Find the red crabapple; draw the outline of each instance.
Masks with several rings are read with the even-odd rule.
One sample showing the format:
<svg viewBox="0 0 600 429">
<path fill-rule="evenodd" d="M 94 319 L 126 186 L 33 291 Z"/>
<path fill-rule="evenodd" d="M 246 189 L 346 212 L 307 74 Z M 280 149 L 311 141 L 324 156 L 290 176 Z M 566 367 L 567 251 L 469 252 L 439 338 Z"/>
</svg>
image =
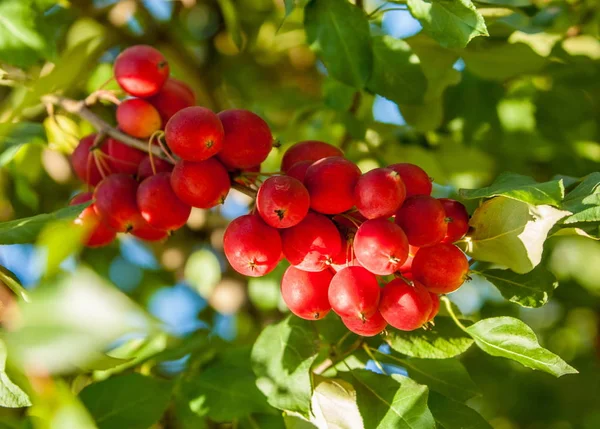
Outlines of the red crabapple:
<svg viewBox="0 0 600 429">
<path fill-rule="evenodd" d="M 109 138 L 107 144 L 107 150 L 109 157 L 109 161 L 111 168 L 114 173 L 133 174 L 137 172 L 139 165 L 146 155 L 146 153 L 131 147 L 113 138 Z"/>
<path fill-rule="evenodd" d="M 414 259 L 414 257 L 419 249 L 420 248 L 410 245 L 409 244 L 408 256 L 406 260 L 398 270 L 399 272 L 404 273 L 409 272 L 411 271 L 412 263 Z"/>
<path fill-rule="evenodd" d="M 328 270 L 317 272 L 309 272 L 300 270 L 290 265 L 284 274 L 281 283 L 281 294 L 284 301 L 292 313 L 299 317 L 309 320 L 316 320 L 321 319 L 327 315 L 331 308 L 328 298 L 328 290 L 333 274 Z"/>
<path fill-rule="evenodd" d="M 447 231 L 446 215 L 442 204 L 436 199 L 432 197 L 424 195 L 416 195 L 406 199 L 403 205 L 398 211 L 396 215 L 395 221 L 404 231 L 411 245 L 419 247 L 431 246 L 440 242 L 444 239 Z"/>
<path fill-rule="evenodd" d="M 112 174 L 101 181 L 97 186 L 94 193 L 95 207 L 97 213 L 102 221 L 119 232 L 124 232 L 129 231 L 139 225 L 145 223 L 138 209 L 136 201 L 136 196 L 138 184 L 134 178 L 128 175 L 122 174 Z"/>
<path fill-rule="evenodd" d="M 187 161 L 203 161 L 217 154 L 223 147 L 224 129 L 219 117 L 209 109 L 198 106 L 192 106 L 181 110 L 171 117 L 165 127 L 165 137 L 167 144 L 173 153 Z"/>
<path fill-rule="evenodd" d="M 356 334 L 367 337 L 371 337 L 379 334 L 384 331 L 387 326 L 387 323 L 378 310 L 373 315 L 363 321 L 358 317 L 342 317 L 341 319 L 345 326 L 351 331 Z"/>
<path fill-rule="evenodd" d="M 171 174 L 171 185 L 176 195 L 185 203 L 193 207 L 202 208 L 210 208 L 223 203 L 230 189 L 230 181 L 226 170 L 216 159 L 211 158 L 200 162 L 180 161 L 176 164 Z"/>
<path fill-rule="evenodd" d="M 106 145 L 101 146 L 101 148 L 95 150 L 97 155 L 90 151 L 98 134 L 90 134 L 80 140 L 78 145 L 73 152 L 71 156 L 71 162 L 76 175 L 82 181 L 92 186 L 96 185 L 102 180 L 103 176 L 111 174 L 110 166 L 103 157 L 106 153 Z M 98 168 L 98 164 L 102 167 L 102 171 Z"/>
<path fill-rule="evenodd" d="M 116 231 L 102 222 L 95 210 L 94 204 L 92 203 L 82 211 L 74 223 L 82 226 L 87 229 L 83 244 L 88 247 L 94 248 L 104 246 L 110 244 L 116 237 Z M 88 192 L 77 194 L 70 202 L 69 205 L 75 205 L 84 203 L 92 199 L 92 193 Z"/>
<path fill-rule="evenodd" d="M 355 196 L 356 206 L 359 212 L 368 219 L 387 218 L 393 216 L 405 200 L 406 194 L 405 187 L 399 174 L 392 169 L 384 168 L 377 168 L 361 175 L 356 184 L 355 191 Z"/>
<path fill-rule="evenodd" d="M 157 110 L 162 120 L 162 124 L 165 125 L 171 117 L 182 109 L 196 105 L 196 98 L 193 90 L 186 83 L 174 78 L 169 78 L 158 93 L 147 99 Z"/>
<path fill-rule="evenodd" d="M 156 228 L 153 227 L 142 220 L 143 221 L 129 232 L 134 236 L 145 241 L 154 242 L 165 240 L 169 235 L 168 231 Z"/>
<path fill-rule="evenodd" d="M 290 263 L 292 265 L 300 269 L 313 272 L 325 270 L 330 265 L 332 260 L 341 250 L 341 236 L 334 223 L 328 218 L 320 214 L 309 212 L 306 216 L 298 225 L 281 230 L 281 237 L 283 253 Z"/>
<path fill-rule="evenodd" d="M 272 149 L 273 139 L 270 128 L 264 120 L 259 116 L 247 110 L 237 109 L 232 109 L 219 112 L 218 117 L 223 124 L 224 134 L 223 148 L 217 155 L 220 161 L 228 168 L 241 169 L 253 167 L 263 162 L 267 157 Z"/>
<path fill-rule="evenodd" d="M 126 133 L 137 138 L 145 139 L 149 137 L 155 132 L 161 128 L 161 119 L 157 110 L 148 102 L 142 99 L 136 98 L 124 100 L 117 108 L 116 117 L 120 129 Z"/>
<path fill-rule="evenodd" d="M 309 140 L 307 141 L 302 141 L 294 144 L 286 151 L 282 159 L 281 166 L 282 171 L 287 172 L 298 162 L 307 161 L 313 162 L 328 157 L 343 157 L 343 152 L 338 148 L 322 141 Z"/>
<path fill-rule="evenodd" d="M 413 285 L 408 284 L 404 279 L 394 279 L 383 288 L 379 305 L 379 309 L 384 319 L 392 326 L 400 330 L 409 331 L 417 329 L 427 322 L 432 309 L 432 303 L 430 295 L 426 288 L 417 281 L 412 281 Z"/>
<path fill-rule="evenodd" d="M 336 273 L 331 281 L 328 293 L 330 303 L 333 310 L 342 317 L 351 317 L 358 318 L 362 320 L 367 319 L 376 313 L 380 295 L 380 289 L 376 276 L 363 267 L 354 266 L 344 268 Z"/>
<path fill-rule="evenodd" d="M 191 206 L 183 202 L 177 197 L 170 184 L 170 173 L 163 172 L 152 176 L 142 181 L 138 187 L 137 194 L 137 204 L 142 216 L 148 224 L 155 228 L 169 231 L 181 228 L 187 221 L 191 212 Z"/>
<path fill-rule="evenodd" d="M 419 249 L 412 263 L 412 273 L 415 279 L 422 283 L 431 292 L 438 294 L 444 294 L 452 292 L 458 289 L 468 278 L 469 264 L 466 256 L 459 248 L 452 244 L 446 243 L 441 243 L 434 246 Z"/>
<path fill-rule="evenodd" d="M 443 242 L 452 243 L 459 240 L 468 232 L 469 226 L 469 215 L 464 205 L 455 200 L 443 198 L 439 200 L 445 211 L 447 224 L 447 232 Z"/>
<path fill-rule="evenodd" d="M 147 45 L 137 45 L 126 49 L 116 58 L 114 65 L 114 74 L 117 81 L 121 88 L 131 95 L 139 97 L 147 97 L 158 93 L 166 81 L 169 75 L 169 66 L 165 58 L 159 51 L 152 47 Z"/>
<path fill-rule="evenodd" d="M 171 172 L 174 166 L 167 161 L 162 159 L 155 156 L 152 157 L 152 162 L 149 155 L 146 155 L 139 164 L 137 172 L 137 177 L 139 181 L 141 181 L 148 177 L 152 176 L 156 173 L 167 172 Z M 152 168 L 152 167 L 152 163 L 154 164 L 155 173 Z"/>
<path fill-rule="evenodd" d="M 340 252 L 335 256 L 332 259 L 330 266 L 336 273 L 347 266 L 361 266 L 361 265 L 356 258 L 352 246 L 352 241 L 348 239 L 342 234 L 342 244 Z"/>
<path fill-rule="evenodd" d="M 256 199 L 256 206 L 260 215 L 267 224 L 276 228 L 287 228 L 296 225 L 305 218 L 310 206 L 310 198 L 307 190 L 301 182 L 291 177 L 285 176 L 273 176 L 264 181 L 258 191 Z"/>
<path fill-rule="evenodd" d="M 282 245 L 278 231 L 268 225 L 257 215 L 248 214 L 237 218 L 230 223 L 225 232 L 223 243 L 224 252 L 231 266 L 241 274 L 252 277 L 262 276 L 272 271 L 280 260 Z"/>
<path fill-rule="evenodd" d="M 440 300 L 439 295 L 438 295 L 434 293 L 430 293 L 430 297 L 432 301 L 432 309 L 427 319 L 428 322 L 434 319 L 437 314 L 438 314 L 440 307 Z"/>
<path fill-rule="evenodd" d="M 340 157 L 328 157 L 315 162 L 307 169 L 304 184 L 308 190 L 311 200 L 311 208 L 318 212 L 326 214 L 337 214 L 348 210 L 355 205 L 354 191 L 357 181 L 361 174 L 359 168 L 347 159 Z"/>
<path fill-rule="evenodd" d="M 401 177 L 406 189 L 406 197 L 417 195 L 431 195 L 432 187 L 431 179 L 424 170 L 414 164 L 406 163 L 400 163 L 391 165 L 387 167 L 397 172 Z"/>
<path fill-rule="evenodd" d="M 290 167 L 286 173 L 287 176 L 293 177 L 302 182 L 303 182 L 306 175 L 306 171 L 314 161 L 301 161 L 296 163 L 291 167 Z"/>
<path fill-rule="evenodd" d="M 407 258 L 409 246 L 406 236 L 400 227 L 384 218 L 365 221 L 358 229 L 354 238 L 354 252 L 360 264 L 373 273 L 379 275 L 389 275 L 397 271 L 402 265 Z"/>
</svg>

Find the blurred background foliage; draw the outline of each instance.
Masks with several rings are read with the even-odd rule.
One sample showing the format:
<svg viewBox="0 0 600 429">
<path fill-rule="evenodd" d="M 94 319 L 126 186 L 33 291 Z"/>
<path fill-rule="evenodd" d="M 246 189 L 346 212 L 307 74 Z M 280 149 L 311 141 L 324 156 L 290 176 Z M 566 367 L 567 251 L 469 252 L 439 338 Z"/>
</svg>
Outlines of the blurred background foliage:
<svg viewBox="0 0 600 429">
<path fill-rule="evenodd" d="M 437 195 L 455 195 L 457 189 L 487 186 L 500 171 L 514 171 L 544 181 L 561 174 L 568 181 L 598 170 L 600 153 L 600 8 L 596 0 L 483 0 L 476 4 L 486 21 L 489 37 L 476 37 L 466 48 L 442 47 L 428 38 L 402 2 L 364 1 L 372 34 L 407 40 L 399 49 L 414 58 L 415 67 L 388 97 L 357 90 L 328 76 L 327 69 L 307 43 L 301 0 L 143 0 L 0 0 L 0 221 L 60 210 L 81 186 L 70 170 L 68 156 L 81 137 L 93 131 L 88 123 L 59 111 L 49 117 L 39 97 L 56 90 L 81 100 L 112 77 L 112 61 L 124 47 L 139 43 L 154 45 L 166 55 L 174 75 L 192 85 L 201 104 L 217 111 L 233 107 L 251 109 L 266 119 L 282 146 L 263 164 L 263 171 L 277 171 L 281 154 L 291 143 L 315 138 L 345 147 L 348 156 L 364 170 L 397 162 L 413 162 L 425 168 L 435 180 Z M 222 236 L 228 221 L 246 212 L 248 198 L 234 191 L 222 207 L 207 211 L 195 209 L 187 225 L 164 244 L 148 245 L 126 236 L 107 248 L 81 251 L 66 245 L 68 229 L 44 231 L 36 244 L 0 246 L 0 264 L 11 270 L 28 290 L 56 271 L 74 272 L 67 283 L 79 280 L 90 287 L 79 296 L 66 286 L 52 297 L 63 320 L 41 310 L 31 319 L 31 338 L 17 341 L 26 358 L 31 352 L 63 372 L 69 364 L 49 341 L 40 346 L 38 329 L 46 322 L 57 329 L 47 335 L 64 347 L 79 347 L 84 337 L 92 348 L 107 345 L 126 325 L 145 333 L 124 341 L 113 359 L 122 358 L 125 366 L 144 362 L 143 350 L 163 350 L 166 344 L 179 344 L 177 351 L 147 370 L 169 377 L 185 368 L 187 352 L 201 348 L 202 333 L 209 329 L 224 341 L 250 345 L 264 325 L 280 318 L 286 310 L 279 296 L 279 281 L 285 266 L 261 279 L 243 279 L 229 268 L 222 252 Z M 483 395 L 470 403 L 498 429 L 595 429 L 600 427 L 600 243 L 580 235 L 552 237 L 546 244 L 543 264 L 560 278 L 560 286 L 545 307 L 527 310 L 503 300 L 497 291 L 483 280 L 472 281 L 451 296 L 464 314 L 485 317 L 510 314 L 531 324 L 545 347 L 559 354 L 582 374 L 556 379 L 471 349 L 462 359 Z M 39 390 L 47 401 L 31 413 L 52 422 L 57 409 L 70 409 L 72 428 L 90 427 L 86 415 L 66 392 L 68 385 L 59 383 Z M 18 428 L 19 412 L 0 409 L 0 428 Z M 430 82 L 424 99 L 415 102 L 403 91 L 423 84 Z M 114 124 L 114 109 L 108 104 L 97 104 L 94 111 Z M 119 308 L 135 307 L 136 320 L 113 318 Z M 11 309 L 11 294 L 1 292 L 0 319 Z M 106 284 L 113 284 L 132 299 L 126 301 L 114 297 Z M 109 375 L 100 364 L 95 366 L 97 380 Z M 423 79 L 415 53 L 428 66 Z M 112 81 L 106 89 L 118 89 Z"/>
</svg>

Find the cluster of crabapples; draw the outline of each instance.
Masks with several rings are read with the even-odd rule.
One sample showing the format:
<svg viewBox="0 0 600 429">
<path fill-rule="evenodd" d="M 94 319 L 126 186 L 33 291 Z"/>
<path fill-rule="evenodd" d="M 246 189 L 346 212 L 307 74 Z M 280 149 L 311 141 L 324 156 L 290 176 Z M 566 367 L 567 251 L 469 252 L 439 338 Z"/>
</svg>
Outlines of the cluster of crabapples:
<svg viewBox="0 0 600 429">
<path fill-rule="evenodd" d="M 225 231 L 223 247 L 230 265 L 244 276 L 257 277 L 270 273 L 285 257 L 290 264 L 282 278 L 281 289 L 283 300 L 295 315 L 308 320 L 322 319 L 332 308 L 351 331 L 364 336 L 375 336 L 389 325 L 402 330 L 414 330 L 430 322 L 439 310 L 439 295 L 457 290 L 467 278 L 469 266 L 466 256 L 453 244 L 467 233 L 469 217 L 465 207 L 456 200 L 432 198 L 432 180 L 420 167 L 404 162 L 362 173 L 355 164 L 345 158 L 339 148 L 320 141 L 305 141 L 294 144 L 283 155 L 280 174 L 260 176 L 260 166 L 272 149 L 274 139 L 266 122 L 251 111 L 235 109 L 217 113 L 195 105 L 194 93 L 186 84 L 169 76 L 169 67 L 163 55 L 151 46 L 139 45 L 124 50 L 115 61 L 114 75 L 121 88 L 130 96 L 117 106 L 116 117 L 119 129 L 130 136 L 149 141 L 149 150 L 145 153 L 111 137 L 104 143 L 99 136 L 91 135 L 82 139 L 72 155 L 72 163 L 77 176 L 94 191 L 76 195 L 71 204 L 93 201 L 74 222 L 87 226 L 86 245 L 94 247 L 110 244 L 118 232 L 128 232 L 144 240 L 160 241 L 185 224 L 193 207 L 206 209 L 222 204 L 234 182 L 257 190 L 255 206 L 251 212 L 232 221 Z M 156 143 L 170 162 L 151 156 Z"/>
</svg>

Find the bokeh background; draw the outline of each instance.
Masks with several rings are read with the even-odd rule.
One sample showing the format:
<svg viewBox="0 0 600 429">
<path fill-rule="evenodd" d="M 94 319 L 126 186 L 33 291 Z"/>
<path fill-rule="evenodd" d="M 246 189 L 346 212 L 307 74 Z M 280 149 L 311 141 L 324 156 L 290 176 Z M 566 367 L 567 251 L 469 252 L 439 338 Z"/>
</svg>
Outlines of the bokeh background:
<svg viewBox="0 0 600 429">
<path fill-rule="evenodd" d="M 284 2 L 279 0 L 148 0 L 39 2 L 44 11 L 42 27 L 48 58 L 24 58 L 22 66 L 43 79 L 56 67 L 62 67 L 62 89 L 74 98 L 83 98 L 110 78 L 114 59 L 127 46 L 145 42 L 165 52 L 175 76 L 188 82 L 195 90 L 199 103 L 216 111 L 233 107 L 251 109 L 267 120 L 282 147 L 272 152 L 262 171 L 276 171 L 284 149 L 296 141 L 315 138 L 346 147 L 348 156 L 364 170 L 397 162 L 414 162 L 424 167 L 435 180 L 437 196 L 455 195 L 457 189 L 487 186 L 499 172 L 508 170 L 546 180 L 555 176 L 580 177 L 600 169 L 600 7 L 595 0 L 535 0 L 522 10 L 503 8 L 501 13 L 486 15 L 490 38 L 474 40 L 457 60 L 443 95 L 424 106 L 400 106 L 382 97 L 363 93 L 357 106 L 354 90 L 328 78 L 326 69 L 307 44 L 299 8 L 286 17 Z M 560 285 L 547 306 L 527 310 L 503 300 L 495 288 L 478 277 L 451 296 L 465 314 L 485 317 L 510 314 L 527 322 L 537 333 L 542 344 L 578 369 L 581 374 L 557 379 L 471 349 L 462 359 L 484 395 L 472 404 L 498 429 L 600 429 L 600 243 L 585 236 L 556 236 L 547 241 L 543 264 L 559 277 Z M 149 245 L 125 235 L 107 249 L 85 250 L 60 262 L 60 270 L 68 271 L 85 264 L 148 310 L 173 337 L 187 337 L 207 328 L 227 342 L 251 343 L 263 325 L 279 318 L 287 311 L 279 296 L 279 281 L 285 266 L 263 278 L 248 280 L 231 271 L 222 253 L 222 236 L 228 221 L 248 211 L 249 198 L 233 191 L 223 206 L 209 211 L 195 209 L 186 227 L 163 244 Z M 41 124 L 26 144 L 0 154 L 0 219 L 4 221 L 59 209 L 82 187 L 71 172 L 67 157 L 81 137 L 92 131 L 89 124 L 62 114 L 48 120 L 44 107 L 28 101 L 28 92 L 11 84 L 0 86 L 0 122 L 19 117 Z M 55 252 L 63 239 L 50 235 L 35 245 L 0 246 L 0 264 L 13 271 L 26 288 L 34 289 L 46 275 L 49 252 Z M 364 6 L 367 12 L 378 10 L 371 18 L 372 32 L 400 38 L 418 37 L 421 27 L 402 4 L 368 0 Z M 176 373 L 186 366 L 185 357 L 162 365 L 164 373 Z M 95 112 L 114 123 L 114 108 L 108 104 L 95 106 Z M 5 76 L 18 78 L 16 70 L 4 66 Z M 73 51 L 81 41 L 88 40 L 85 48 Z M 10 298 L 3 293 L 4 308 Z M 0 419 L 10 413 L 0 409 Z"/>
</svg>

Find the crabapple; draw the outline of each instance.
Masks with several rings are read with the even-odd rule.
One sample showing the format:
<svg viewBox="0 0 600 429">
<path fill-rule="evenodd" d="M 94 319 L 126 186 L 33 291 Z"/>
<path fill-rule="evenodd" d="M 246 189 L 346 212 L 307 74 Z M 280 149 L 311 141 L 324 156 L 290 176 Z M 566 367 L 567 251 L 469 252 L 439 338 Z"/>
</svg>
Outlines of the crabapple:
<svg viewBox="0 0 600 429">
<path fill-rule="evenodd" d="M 77 219 L 73 222 L 86 228 L 86 233 L 83 244 L 88 247 L 94 248 L 107 245 L 113 241 L 116 237 L 116 231 L 102 222 L 95 210 L 94 204 L 92 203 L 81 212 Z M 84 203 L 91 200 L 93 195 L 89 192 L 85 192 L 77 195 L 70 201 L 69 205 L 75 205 Z"/>
<path fill-rule="evenodd" d="M 136 98 L 124 100 L 117 108 L 116 113 L 116 118 L 120 129 L 131 136 L 144 139 L 149 137 L 155 132 L 161 128 L 161 119 L 157 110 L 148 102 L 142 99 Z"/>
<path fill-rule="evenodd" d="M 380 334 L 387 327 L 387 323 L 378 310 L 371 316 L 363 320 L 358 317 L 342 317 L 341 320 L 348 329 L 354 333 L 362 336 L 371 337 Z"/>
<path fill-rule="evenodd" d="M 303 182 L 306 175 L 307 170 L 314 161 L 301 161 L 296 163 L 291 167 L 287 170 L 286 175 L 295 178 L 300 181 Z"/>
<path fill-rule="evenodd" d="M 440 242 L 444 239 L 447 231 L 446 215 L 442 204 L 436 199 L 432 197 L 424 195 L 416 195 L 406 199 L 404 203 L 397 213 L 394 221 L 403 229 L 408 239 L 409 244 L 419 247 L 431 246 Z"/>
<path fill-rule="evenodd" d="M 152 242 L 161 241 L 167 238 L 169 234 L 168 231 L 156 228 L 153 227 L 146 222 L 142 220 L 143 221 L 129 232 L 136 237 L 143 240 Z"/>
<path fill-rule="evenodd" d="M 137 172 L 139 165 L 146 155 L 146 153 L 131 147 L 113 138 L 109 138 L 107 144 L 107 150 L 109 157 L 109 161 L 111 168 L 114 173 L 133 174 Z"/>
<path fill-rule="evenodd" d="M 90 151 L 98 134 L 91 134 L 81 139 L 71 156 L 71 162 L 76 175 L 82 181 L 92 186 L 96 185 L 102 180 L 104 176 L 111 174 L 111 170 L 105 158 L 106 153 L 106 144 L 93 151 Z"/>
<path fill-rule="evenodd" d="M 311 212 L 310 211 L 301 222 L 294 226 L 281 230 L 281 237 L 283 253 L 290 263 L 292 265 L 300 269 L 313 272 L 325 270 L 330 265 L 332 260 L 341 250 L 341 236 L 335 225 L 330 219 L 323 215 Z"/>
<path fill-rule="evenodd" d="M 432 309 L 429 315 L 427 320 L 428 322 L 434 319 L 437 314 L 438 314 L 440 307 L 440 300 L 439 295 L 438 295 L 434 293 L 430 293 L 430 297 L 432 301 Z"/>
<path fill-rule="evenodd" d="M 209 109 L 198 106 L 193 106 L 182 109 L 170 118 L 165 127 L 165 138 L 168 145 L 172 152 L 187 161 L 203 161 L 217 154 L 223 147 L 224 129 L 219 117 Z"/>
<path fill-rule="evenodd" d="M 281 166 L 282 171 L 287 172 L 298 162 L 307 161 L 313 162 L 328 157 L 343 157 L 343 152 L 338 148 L 322 141 L 309 140 L 307 141 L 302 141 L 294 144 L 286 151 L 282 159 Z"/>
<path fill-rule="evenodd" d="M 114 75 L 121 88 L 131 95 L 138 97 L 147 97 L 158 93 L 166 81 L 169 75 L 169 66 L 164 56 L 159 51 L 152 47 L 147 45 L 138 45 L 127 48 L 119 54 L 114 63 Z"/>
<path fill-rule="evenodd" d="M 265 275 L 274 269 L 280 260 L 282 244 L 278 231 L 268 225 L 257 215 L 249 214 L 237 218 L 230 223 L 225 232 L 223 243 L 224 252 L 231 266 L 241 274 L 252 277 L 257 277 Z"/>
<path fill-rule="evenodd" d="M 284 301 L 292 313 L 304 319 L 311 320 L 323 319 L 331 309 L 328 298 L 328 290 L 333 274 L 328 270 L 317 272 L 311 272 L 303 271 L 290 265 L 284 274 L 281 283 L 281 294 Z"/>
<path fill-rule="evenodd" d="M 305 218 L 310 206 L 310 198 L 308 192 L 302 183 L 296 179 L 286 176 L 273 176 L 264 181 L 258 191 L 256 199 L 256 206 L 260 215 L 267 224 L 276 228 L 287 228 L 296 225 Z"/>
<path fill-rule="evenodd" d="M 452 292 L 458 289 L 468 278 L 469 264 L 466 256 L 459 248 L 452 244 L 446 243 L 441 243 L 430 247 L 420 248 L 414 258 L 412 265 L 412 273 L 415 279 L 422 283 L 429 291 L 438 294 L 444 294 Z"/>
<path fill-rule="evenodd" d="M 409 331 L 416 329 L 420 327 L 427 322 L 432 309 L 432 301 L 429 293 L 421 283 L 413 280 L 411 285 L 402 279 L 395 279 L 385 285 L 381 293 L 381 297 L 379 305 L 379 310 L 384 319 L 392 326 L 400 330 Z"/>
<path fill-rule="evenodd" d="M 114 229 L 119 232 L 126 232 L 131 230 L 136 227 L 145 223 L 138 209 L 136 201 L 136 196 L 138 184 L 134 178 L 125 174 L 112 174 L 101 181 L 97 186 L 94 192 L 95 209 L 102 221 Z"/>
<path fill-rule="evenodd" d="M 137 177 L 139 181 L 141 181 L 148 177 L 152 176 L 156 173 L 167 172 L 171 172 L 174 166 L 167 161 L 157 157 L 153 156 L 151 161 L 149 154 L 143 158 L 138 167 L 137 173 Z M 154 170 L 153 172 L 152 165 L 154 163 Z"/>
<path fill-rule="evenodd" d="M 404 201 L 406 196 L 406 189 L 399 174 L 393 170 L 388 168 L 376 168 L 360 176 L 356 184 L 355 191 L 355 198 L 356 206 L 359 212 L 368 219 L 374 219 L 383 217 L 388 218 L 394 215 Z"/>
<path fill-rule="evenodd" d="M 181 161 L 177 162 L 171 174 L 171 185 L 177 197 L 187 204 L 199 208 L 210 208 L 223 203 L 230 189 L 231 184 L 226 170 L 215 158 L 210 158 L 202 162 Z"/>
<path fill-rule="evenodd" d="M 196 97 L 193 90 L 186 83 L 174 78 L 168 78 L 164 85 L 158 93 L 152 96 L 147 99 L 157 110 L 161 118 L 163 126 L 165 125 L 171 117 L 182 109 L 196 105 Z"/>
<path fill-rule="evenodd" d="M 398 269 L 399 272 L 404 273 L 410 272 L 414 258 L 414 257 L 419 249 L 420 248 L 410 245 L 409 246 L 408 251 L 408 255 L 406 260 Z"/>
<path fill-rule="evenodd" d="M 439 200 L 445 210 L 447 225 L 447 232 L 443 242 L 448 243 L 452 243 L 459 240 L 468 232 L 469 226 L 469 216 L 465 206 L 456 200 L 451 199 L 441 198 Z"/>
<path fill-rule="evenodd" d="M 406 236 L 400 227 L 384 218 L 365 221 L 358 229 L 354 238 L 354 252 L 360 264 L 373 273 L 379 275 L 388 275 L 397 272 L 407 258 L 409 246 Z"/>
<path fill-rule="evenodd" d="M 187 221 L 191 212 L 191 206 L 183 202 L 177 197 L 170 184 L 170 173 L 163 172 L 149 177 L 142 181 L 138 187 L 137 194 L 137 204 L 143 218 L 149 225 L 155 228 L 169 231 L 181 228 Z"/>
<path fill-rule="evenodd" d="M 336 273 L 331 281 L 328 294 L 330 304 L 333 310 L 342 317 L 354 317 L 363 320 L 367 319 L 376 313 L 379 302 L 380 292 L 380 288 L 375 275 L 364 268 L 359 266 L 351 266 L 342 269 Z"/>
<path fill-rule="evenodd" d="M 355 205 L 354 190 L 357 181 L 361 174 L 359 169 L 355 164 L 344 158 L 340 157 L 330 157 L 316 161 L 307 169 L 304 184 L 308 190 L 311 200 L 311 208 L 318 212 L 326 214 L 337 214 L 348 210 Z"/>
<path fill-rule="evenodd" d="M 387 167 L 397 172 L 401 177 L 406 189 L 406 197 L 417 195 L 430 195 L 432 190 L 432 183 L 430 178 L 424 170 L 414 164 L 406 163 L 397 163 Z"/>
<path fill-rule="evenodd" d="M 264 120 L 259 116 L 247 110 L 237 109 L 229 109 L 217 114 L 223 125 L 224 133 L 223 147 L 217 156 L 222 163 L 229 168 L 249 168 L 257 165 L 263 162 L 267 157 L 272 149 L 273 139 L 270 128 Z"/>
</svg>

